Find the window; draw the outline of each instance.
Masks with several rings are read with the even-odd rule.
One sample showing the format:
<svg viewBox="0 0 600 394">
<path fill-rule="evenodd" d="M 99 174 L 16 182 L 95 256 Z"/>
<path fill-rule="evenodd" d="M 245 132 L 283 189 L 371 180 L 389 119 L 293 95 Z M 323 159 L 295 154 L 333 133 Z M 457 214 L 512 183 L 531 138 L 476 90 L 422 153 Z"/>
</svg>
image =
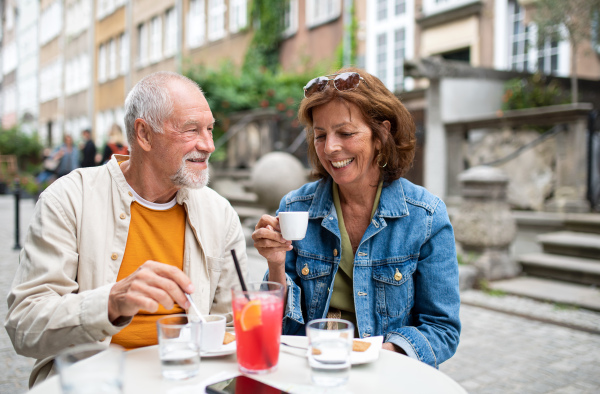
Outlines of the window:
<svg viewBox="0 0 600 394">
<path fill-rule="evenodd" d="M 171 8 L 167 10 L 165 20 L 165 30 L 164 49 L 164 53 L 165 57 L 169 57 L 176 53 L 177 47 L 177 23 L 176 12 L 175 8 Z"/>
<path fill-rule="evenodd" d="M 59 0 L 54 2 L 43 11 L 42 12 L 40 20 L 40 45 L 44 45 L 59 35 L 62 29 L 62 1 Z"/>
<path fill-rule="evenodd" d="M 125 4 L 128 0 L 97 0 L 97 14 L 96 16 L 98 20 L 100 20 L 109 15 Z"/>
<path fill-rule="evenodd" d="M 436 13 L 440 13 L 460 7 L 468 4 L 480 2 L 482 0 L 423 0 L 422 8 L 425 15 L 430 15 Z"/>
<path fill-rule="evenodd" d="M 529 27 L 524 24 L 524 10 L 517 2 L 513 2 L 513 11 L 511 17 L 512 32 L 511 37 L 511 53 L 510 58 L 511 68 L 518 71 L 528 71 L 529 69 L 528 59 L 529 41 L 528 37 L 529 35 Z"/>
<path fill-rule="evenodd" d="M 194 48 L 203 44 L 205 40 L 205 25 L 206 21 L 205 14 L 205 4 L 204 0 L 191 0 L 187 23 L 187 43 L 190 48 Z"/>
<path fill-rule="evenodd" d="M 40 94 L 39 92 L 40 102 L 47 102 L 60 96 L 62 83 L 62 61 L 57 60 L 42 68 L 40 72 Z"/>
<path fill-rule="evenodd" d="M 17 92 L 14 84 L 8 86 L 4 86 L 1 93 L 2 93 L 3 98 L 2 102 L 3 106 L 3 114 L 7 114 L 15 112 L 16 110 L 17 95 L 16 94 Z"/>
<path fill-rule="evenodd" d="M 102 83 L 106 81 L 106 77 L 107 55 L 107 51 L 106 46 L 107 45 L 103 44 L 99 46 L 98 63 L 98 83 Z"/>
<path fill-rule="evenodd" d="M 143 24 L 138 25 L 138 66 L 143 67 L 147 65 L 148 61 L 148 28 L 146 23 L 141 23 Z"/>
<path fill-rule="evenodd" d="M 208 39 L 211 41 L 217 40 L 225 36 L 225 12 L 226 8 L 223 0 L 209 0 L 209 12 L 208 35 Z"/>
<path fill-rule="evenodd" d="M 116 38 L 115 40 L 114 38 L 110 40 L 108 48 L 108 58 L 109 62 L 108 73 L 108 77 L 109 79 L 113 79 L 117 77 L 117 59 Z"/>
<path fill-rule="evenodd" d="M 284 37 L 288 37 L 296 33 L 298 29 L 298 0 L 289 0 L 288 5 L 285 9 L 284 18 L 284 29 L 283 33 Z"/>
<path fill-rule="evenodd" d="M 231 33 L 237 32 L 247 26 L 247 0 L 230 0 L 230 12 L 229 29 Z"/>
<path fill-rule="evenodd" d="M 387 16 L 387 0 L 377 0 L 377 20 L 382 21 L 380 20 L 385 20 Z"/>
<path fill-rule="evenodd" d="M 125 75 L 129 70 L 129 54 L 130 50 L 129 45 L 129 37 L 127 32 L 121 34 L 119 41 L 120 59 L 120 71 L 121 75 Z"/>
<path fill-rule="evenodd" d="M 331 21 L 337 18 L 341 15 L 341 0 L 306 0 L 306 23 L 308 27 L 314 27 Z"/>
<path fill-rule="evenodd" d="M 405 53 L 405 28 L 401 28 L 394 31 L 394 87 L 395 91 L 403 90 L 403 82 L 404 76 L 403 72 Z"/>
<path fill-rule="evenodd" d="M 385 85 L 387 78 L 387 33 L 382 33 L 377 36 L 377 70 L 376 75 Z"/>
<path fill-rule="evenodd" d="M 395 15 L 401 15 L 405 13 L 406 11 L 406 0 L 394 0 L 394 5 Z"/>
<path fill-rule="evenodd" d="M 5 27 L 7 31 L 12 29 L 14 26 L 14 14 L 15 10 L 12 6 L 8 5 L 7 8 L 5 18 Z"/>
<path fill-rule="evenodd" d="M 65 32 L 67 36 L 75 36 L 86 30 L 89 23 L 91 8 L 91 0 L 79 0 L 71 3 L 66 12 Z"/>
<path fill-rule="evenodd" d="M 3 63 L 3 72 L 5 75 L 15 70 L 18 62 L 17 59 L 17 49 L 16 42 L 12 41 L 4 46 L 2 59 Z"/>
<path fill-rule="evenodd" d="M 160 61 L 162 57 L 162 20 L 160 16 L 155 16 L 151 21 L 151 30 L 150 53 L 150 60 L 152 63 Z"/>
<path fill-rule="evenodd" d="M 546 74 L 556 74 L 558 70 L 558 65 L 559 51 L 558 42 L 547 38 L 544 43 L 543 47 L 539 48 L 537 52 L 538 56 L 537 63 L 537 69 L 542 72 Z"/>
</svg>

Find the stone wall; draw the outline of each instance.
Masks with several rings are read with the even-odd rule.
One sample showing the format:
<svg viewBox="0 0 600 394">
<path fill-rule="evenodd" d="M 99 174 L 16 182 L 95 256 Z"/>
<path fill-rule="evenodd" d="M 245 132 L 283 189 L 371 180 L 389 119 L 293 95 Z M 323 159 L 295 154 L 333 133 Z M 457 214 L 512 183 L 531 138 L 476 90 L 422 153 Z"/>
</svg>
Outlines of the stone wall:
<svg viewBox="0 0 600 394">
<path fill-rule="evenodd" d="M 524 152 L 514 159 L 496 167 L 509 176 L 508 191 L 508 201 L 512 209 L 532 210 L 543 210 L 545 202 L 552 196 L 556 180 L 556 138 L 549 138 L 538 145 Z M 471 130 L 464 144 L 464 159 L 469 168 L 502 159 L 516 150 L 540 137 L 540 132 L 525 128 L 517 129 L 505 128 L 503 129 Z"/>
</svg>

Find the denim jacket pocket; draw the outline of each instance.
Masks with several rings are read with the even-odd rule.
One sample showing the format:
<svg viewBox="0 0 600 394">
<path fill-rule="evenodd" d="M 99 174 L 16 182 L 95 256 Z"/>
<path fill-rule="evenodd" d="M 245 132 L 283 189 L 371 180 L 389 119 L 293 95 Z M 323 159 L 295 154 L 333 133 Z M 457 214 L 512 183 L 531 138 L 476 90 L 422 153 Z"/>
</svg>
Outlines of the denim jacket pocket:
<svg viewBox="0 0 600 394">
<path fill-rule="evenodd" d="M 331 281 L 330 277 L 333 267 L 333 262 L 323 260 L 316 256 L 298 251 L 296 263 L 296 272 L 298 276 L 302 281 L 302 287 L 305 295 L 311 295 L 311 299 L 305 299 L 308 310 L 308 316 L 313 317 L 321 305 L 325 303 L 328 298 L 328 286 Z"/>
<path fill-rule="evenodd" d="M 414 291 L 413 286 L 413 280 L 412 276 L 416 268 L 416 258 L 397 263 L 392 263 L 374 266 L 372 273 L 376 290 L 376 304 L 377 312 L 381 314 L 393 317 L 401 316 L 407 310 L 412 309 Z"/>
</svg>

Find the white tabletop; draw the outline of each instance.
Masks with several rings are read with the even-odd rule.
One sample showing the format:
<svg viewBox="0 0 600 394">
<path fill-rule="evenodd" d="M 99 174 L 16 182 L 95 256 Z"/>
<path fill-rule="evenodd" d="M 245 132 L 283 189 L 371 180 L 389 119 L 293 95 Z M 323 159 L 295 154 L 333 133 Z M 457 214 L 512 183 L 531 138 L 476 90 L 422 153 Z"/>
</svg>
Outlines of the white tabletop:
<svg viewBox="0 0 600 394">
<path fill-rule="evenodd" d="M 370 392 L 395 393 L 399 392 L 420 393 L 457 393 L 466 394 L 465 390 L 448 376 L 430 366 L 402 355 L 382 349 L 376 361 L 366 364 L 352 366 L 349 382 L 334 392 L 339 393 L 365 393 Z M 199 373 L 195 378 L 179 382 L 164 380 L 161 374 L 157 345 L 126 352 L 124 394 L 151 393 L 170 393 L 174 394 L 185 392 L 187 386 L 191 389 L 207 379 L 222 372 L 237 373 L 236 355 L 208 358 L 202 358 Z M 275 372 L 263 375 L 253 375 L 254 378 L 291 392 L 321 393 L 322 389 L 312 386 L 310 378 L 308 362 L 303 351 L 289 350 L 285 347 L 281 346 L 278 368 Z M 31 390 L 30 394 L 57 394 L 61 393 L 58 377 L 54 376 Z M 307 337 L 282 336 L 282 341 L 301 346 L 307 346 Z M 197 390 L 189 390 L 197 393 Z"/>
</svg>

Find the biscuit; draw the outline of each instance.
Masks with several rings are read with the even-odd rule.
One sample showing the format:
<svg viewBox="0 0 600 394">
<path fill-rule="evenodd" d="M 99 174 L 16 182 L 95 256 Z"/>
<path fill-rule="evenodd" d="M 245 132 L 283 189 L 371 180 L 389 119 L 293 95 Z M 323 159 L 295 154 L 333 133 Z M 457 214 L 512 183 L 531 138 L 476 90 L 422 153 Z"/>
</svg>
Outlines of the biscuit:
<svg viewBox="0 0 600 394">
<path fill-rule="evenodd" d="M 236 340 L 236 339 L 235 335 L 229 332 L 225 332 L 223 343 L 223 345 L 226 345 Z"/>
<path fill-rule="evenodd" d="M 353 341 L 353 345 L 352 350 L 358 352 L 364 352 L 370 347 L 371 343 L 362 341 L 354 340 Z"/>
</svg>

